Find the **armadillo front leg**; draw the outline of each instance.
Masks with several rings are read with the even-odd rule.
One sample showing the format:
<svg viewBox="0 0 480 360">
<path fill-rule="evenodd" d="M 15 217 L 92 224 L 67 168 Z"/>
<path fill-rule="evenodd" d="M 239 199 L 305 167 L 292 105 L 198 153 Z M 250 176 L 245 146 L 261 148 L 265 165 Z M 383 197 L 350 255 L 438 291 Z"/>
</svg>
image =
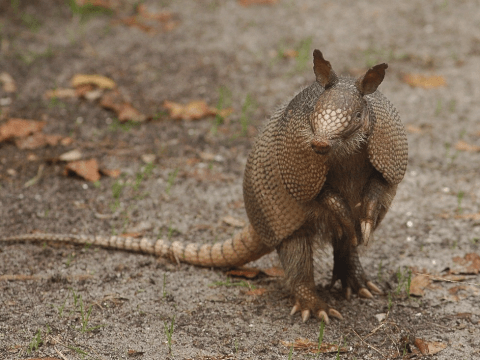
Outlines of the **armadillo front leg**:
<svg viewBox="0 0 480 360">
<path fill-rule="evenodd" d="M 344 234 L 352 246 L 357 246 L 358 242 L 361 237 L 360 233 L 357 235 L 358 225 L 358 221 L 356 226 L 356 224 L 351 210 L 349 205 L 341 195 L 331 190 L 325 190 L 322 194 L 319 200 L 320 208 L 333 216 L 333 220 L 336 224 L 336 232 L 338 236 L 342 236 Z"/>
<path fill-rule="evenodd" d="M 280 243 L 277 247 L 278 254 L 285 272 L 286 281 L 295 298 L 295 304 L 291 312 L 292 315 L 299 311 L 301 312 L 302 320 L 307 321 L 312 314 L 328 323 L 330 316 L 343 319 L 342 315 L 319 298 L 316 292 L 313 271 L 313 257 L 311 237 L 301 232 L 303 231 L 298 231 Z"/>
<path fill-rule="evenodd" d="M 364 191 L 361 204 L 361 218 L 360 220 L 362 236 L 361 242 L 367 245 L 372 233 L 384 218 L 396 193 L 397 185 L 391 185 L 379 174 L 375 174 L 369 181 Z"/>
</svg>

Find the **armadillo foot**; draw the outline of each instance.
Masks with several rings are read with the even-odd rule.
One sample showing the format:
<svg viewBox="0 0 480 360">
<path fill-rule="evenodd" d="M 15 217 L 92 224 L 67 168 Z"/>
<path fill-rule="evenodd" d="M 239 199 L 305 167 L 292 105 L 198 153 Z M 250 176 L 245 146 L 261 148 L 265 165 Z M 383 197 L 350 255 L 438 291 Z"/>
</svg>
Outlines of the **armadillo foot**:
<svg viewBox="0 0 480 360">
<path fill-rule="evenodd" d="M 343 321 L 343 317 L 340 312 L 332 308 L 327 304 L 318 298 L 314 291 L 307 288 L 303 286 L 299 286 L 301 291 L 297 292 L 297 298 L 295 304 L 292 309 L 290 314 L 293 315 L 299 311 L 303 322 L 305 322 L 313 315 L 320 320 L 322 320 L 328 325 L 330 321 L 329 317 L 333 317 Z"/>
</svg>

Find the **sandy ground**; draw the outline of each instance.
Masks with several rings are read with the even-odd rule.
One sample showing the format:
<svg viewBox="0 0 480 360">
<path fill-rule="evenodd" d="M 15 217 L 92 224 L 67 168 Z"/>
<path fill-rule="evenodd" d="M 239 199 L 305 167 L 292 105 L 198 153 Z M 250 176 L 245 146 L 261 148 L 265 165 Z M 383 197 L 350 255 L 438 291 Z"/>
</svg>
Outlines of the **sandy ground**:
<svg viewBox="0 0 480 360">
<path fill-rule="evenodd" d="M 73 144 L 20 151 L 13 142 L 0 142 L 0 236 L 32 232 L 103 234 L 141 233 L 152 238 L 202 242 L 223 241 L 240 229 L 225 216 L 246 222 L 241 189 L 243 169 L 254 135 L 272 110 L 314 80 L 310 59 L 313 49 L 319 47 L 338 73 L 358 75 L 377 62 L 390 64 L 381 91 L 395 104 L 408 131 L 409 166 L 391 209 L 362 258 L 365 270 L 389 295 L 346 301 L 339 287 L 327 290 L 333 264 L 330 247 L 320 252 L 316 279 L 319 293 L 346 318 L 332 321 L 324 330 L 324 343 L 344 344 L 340 359 L 421 358 L 401 341 L 407 336 L 443 344 L 444 350 L 424 358 L 445 359 L 480 359 L 479 266 L 464 270 L 459 259 L 480 254 L 480 154 L 480 14 L 478 1 L 280 1 L 272 5 L 243 6 L 237 1 L 143 1 L 150 13 L 169 12 L 174 15 L 167 21 L 148 20 L 149 29 L 126 25 L 118 20 L 134 14 L 134 1 L 117 1 L 114 13 L 83 15 L 62 1 L 3 1 L 0 5 L 0 71 L 12 75 L 18 89 L 13 94 L 0 89 L 0 124 L 13 117 L 47 121 L 43 132 L 73 137 Z M 50 358 L 63 359 L 335 359 L 338 352 L 317 355 L 297 347 L 290 355 L 289 343 L 308 338 L 314 350 L 319 337 L 319 321 L 312 319 L 303 324 L 298 316 L 289 316 L 292 300 L 279 278 L 262 275 L 250 280 L 228 277 L 225 271 L 176 264 L 147 255 L 68 245 L 20 243 L 0 246 L 0 359 Z M 128 129 L 118 129 L 113 113 L 86 99 L 46 99 L 46 90 L 71 87 L 70 80 L 77 73 L 106 75 L 115 81 L 122 96 L 151 120 Z M 64 163 L 57 161 L 59 154 L 79 148 L 86 158 L 96 158 L 103 167 L 122 170 L 121 178 L 103 177 L 97 185 L 63 174 Z M 233 107 L 234 113 L 217 127 L 214 117 L 193 121 L 171 119 L 162 106 L 165 100 L 183 103 L 201 99 L 212 106 Z M 429 284 L 421 297 L 406 297 L 407 269 L 443 279 Z M 446 84 L 434 88 L 412 87 L 404 79 L 409 73 L 435 77 Z M 275 253 L 249 265 L 264 269 L 279 265 Z M 42 177 L 30 187 L 24 185 L 36 175 L 42 166 Z M 444 282 L 448 273 L 459 273 L 458 282 Z M 152 170 L 144 162 L 147 154 L 155 154 Z M 250 295 L 253 288 L 266 290 L 262 295 Z M 298 50 L 298 57 L 288 57 L 288 50 Z M 174 318 L 170 349 L 167 339 Z M 472 147 L 459 146 L 461 140 Z"/>
</svg>

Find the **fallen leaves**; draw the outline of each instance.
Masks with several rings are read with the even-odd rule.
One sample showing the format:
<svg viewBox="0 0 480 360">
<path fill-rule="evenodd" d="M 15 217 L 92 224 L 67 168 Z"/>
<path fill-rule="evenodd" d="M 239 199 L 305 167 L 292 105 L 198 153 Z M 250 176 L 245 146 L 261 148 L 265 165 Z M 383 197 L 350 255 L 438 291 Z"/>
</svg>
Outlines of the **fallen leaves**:
<svg viewBox="0 0 480 360">
<path fill-rule="evenodd" d="M 46 124 L 46 122 L 40 121 L 29 120 L 17 118 L 10 118 L 8 121 L 0 126 L 0 142 L 14 138 L 20 138 L 25 137 L 31 134 L 36 132 L 41 131 Z"/>
<path fill-rule="evenodd" d="M 284 277 L 285 275 L 284 271 L 282 268 L 276 267 L 272 267 L 270 268 L 261 270 L 268 276 L 271 277 Z"/>
<path fill-rule="evenodd" d="M 47 145 L 52 146 L 56 146 L 62 140 L 62 136 L 57 134 L 46 134 L 38 132 L 24 138 L 19 138 L 15 140 L 15 143 L 18 148 L 23 150 L 26 149 L 31 150 L 41 148 L 47 146 Z"/>
<path fill-rule="evenodd" d="M 239 277 L 243 277 L 248 279 L 252 279 L 256 278 L 259 274 L 260 273 L 260 269 L 254 268 L 240 267 L 242 268 L 239 268 L 227 271 L 226 275 L 230 276 Z"/>
<path fill-rule="evenodd" d="M 235 269 L 229 270 L 226 274 L 233 277 L 241 277 L 249 279 L 254 279 L 262 273 L 270 277 L 284 277 L 284 270 L 280 268 L 276 267 L 272 267 L 267 269 L 263 269 L 247 267 L 240 267 Z"/>
<path fill-rule="evenodd" d="M 82 177 L 88 181 L 95 182 L 100 180 L 100 175 L 98 163 L 96 159 L 92 159 L 88 160 L 83 160 L 73 161 L 66 164 L 65 171 L 65 175 L 68 175 L 69 172 L 73 172 Z"/>
<path fill-rule="evenodd" d="M 75 74 L 71 81 L 72 88 L 61 88 L 50 90 L 45 93 L 45 97 L 48 99 L 83 98 L 92 101 L 100 100 L 99 103 L 102 107 L 112 111 L 116 114 L 119 121 L 124 122 L 130 121 L 137 122 L 144 122 L 148 117 L 142 113 L 125 100 L 121 93 L 117 90 L 115 81 L 103 75 L 97 74 Z"/>
<path fill-rule="evenodd" d="M 412 74 L 407 74 L 403 76 L 403 81 L 413 87 L 418 87 L 426 89 L 430 89 L 440 87 L 446 86 L 446 82 L 443 76 L 434 75 Z"/>
<path fill-rule="evenodd" d="M 476 275 L 480 273 L 480 255 L 476 253 L 467 253 L 463 258 L 458 256 L 451 259 L 458 265 L 453 269 L 449 269 L 449 274 L 459 274 Z"/>
<path fill-rule="evenodd" d="M 53 90 L 49 90 L 45 93 L 45 97 L 48 99 L 56 98 L 59 99 L 69 98 L 73 98 L 77 96 L 77 93 L 75 89 L 67 88 L 58 88 Z"/>
<path fill-rule="evenodd" d="M 166 100 L 163 105 L 169 112 L 170 117 L 175 120 L 197 120 L 209 116 L 213 116 L 218 115 L 223 118 L 227 117 L 234 111 L 230 108 L 224 109 L 219 109 L 212 107 L 208 106 L 206 102 L 202 100 L 196 100 L 192 101 L 185 105 L 170 101 Z"/>
<path fill-rule="evenodd" d="M 73 87 L 77 87 L 87 85 L 93 85 L 99 88 L 104 89 L 111 89 L 115 88 L 116 84 L 113 80 L 109 78 L 102 75 L 94 74 L 86 75 L 88 74 L 77 74 L 72 78 L 71 83 Z"/>
<path fill-rule="evenodd" d="M 443 343 L 439 342 L 431 341 L 429 342 L 424 340 L 420 338 L 415 338 L 414 344 L 419 350 L 422 355 L 433 355 L 439 352 L 447 347 L 447 345 Z"/>
<path fill-rule="evenodd" d="M 146 33 L 153 34 L 159 31 L 167 32 L 176 28 L 180 23 L 174 14 L 168 11 L 154 12 L 149 11 L 145 4 L 139 4 L 137 7 L 137 12 L 135 15 L 122 18 L 113 22 L 115 24 L 123 24 L 130 27 L 134 27 Z"/>
<path fill-rule="evenodd" d="M 463 214 L 459 214 L 455 215 L 455 218 L 458 219 L 466 219 L 470 220 L 479 221 L 480 219 L 480 211 L 479 213 Z"/>
<path fill-rule="evenodd" d="M 410 284 L 410 295 L 421 297 L 425 295 L 424 289 L 432 283 L 432 280 L 427 276 L 423 274 L 421 274 L 413 277 Z"/>
<path fill-rule="evenodd" d="M 124 122 L 128 121 L 141 122 L 146 121 L 147 117 L 136 109 L 130 104 L 126 102 L 118 91 L 111 91 L 106 93 L 101 97 L 100 104 L 104 108 L 112 110 L 116 113 L 119 121 Z"/>
<path fill-rule="evenodd" d="M 460 151 L 475 152 L 480 152 L 480 146 L 474 145 L 468 143 L 463 140 L 460 140 L 456 143 L 455 148 L 455 149 Z"/>
</svg>

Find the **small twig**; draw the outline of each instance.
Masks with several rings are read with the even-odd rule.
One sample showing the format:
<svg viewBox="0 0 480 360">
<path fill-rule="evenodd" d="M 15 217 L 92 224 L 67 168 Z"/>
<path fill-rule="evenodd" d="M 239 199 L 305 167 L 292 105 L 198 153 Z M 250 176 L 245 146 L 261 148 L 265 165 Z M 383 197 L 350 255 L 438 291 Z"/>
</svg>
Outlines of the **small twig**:
<svg viewBox="0 0 480 360">
<path fill-rule="evenodd" d="M 444 326 L 431 322 L 426 322 L 426 323 L 434 325 L 442 328 L 448 330 L 452 330 L 451 328 Z"/>
<path fill-rule="evenodd" d="M 463 280 L 455 280 L 445 279 L 445 278 L 432 275 L 424 273 L 416 272 L 412 272 L 412 274 L 425 276 L 433 280 L 445 282 L 456 283 L 460 283 L 464 284 L 469 285 L 480 287 L 480 284 L 474 283 L 466 282 Z M 474 273 L 469 276 L 474 277 L 475 277 Z M 463 275 L 465 276 L 469 275 L 467 274 L 468 275 Z"/>
<path fill-rule="evenodd" d="M 386 324 L 384 323 L 381 324 L 374 329 L 367 335 L 363 338 L 366 339 L 371 336 L 373 335 L 381 328 Z"/>
<path fill-rule="evenodd" d="M 370 348 L 374 350 L 379 353 L 382 357 L 386 359 L 386 356 L 376 348 L 373 346 L 369 344 L 365 341 L 362 338 L 352 327 L 351 329 L 357 336 L 361 341 L 362 342 Z"/>
<path fill-rule="evenodd" d="M 68 358 L 66 358 L 54 345 L 54 349 L 61 358 L 65 360 L 68 360 Z"/>
</svg>

